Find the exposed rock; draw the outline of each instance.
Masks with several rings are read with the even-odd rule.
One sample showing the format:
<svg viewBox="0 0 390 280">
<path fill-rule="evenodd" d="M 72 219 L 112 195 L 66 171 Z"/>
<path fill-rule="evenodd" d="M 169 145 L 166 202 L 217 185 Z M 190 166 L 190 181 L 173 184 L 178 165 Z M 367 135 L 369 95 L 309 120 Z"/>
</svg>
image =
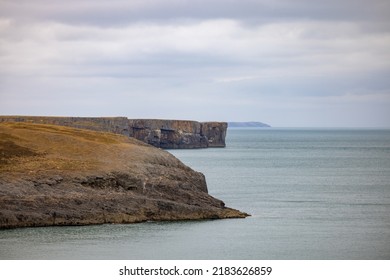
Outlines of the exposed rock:
<svg viewBox="0 0 390 280">
<path fill-rule="evenodd" d="M 128 119 L 124 117 L 115 117 L 111 118 L 103 117 L 99 118 L 77 117 L 47 117 L 25 116 L 0 116 L 0 122 L 22 122 L 48 124 L 52 124 L 92 130 L 97 131 L 105 131 L 132 137 L 154 146 L 166 149 L 185 149 L 215 147 L 225 147 L 225 140 L 227 127 L 227 123 L 223 122 L 201 122 L 181 120 L 134 119 Z"/>
<path fill-rule="evenodd" d="M 225 147 L 225 143 L 226 133 L 228 125 L 227 123 L 215 122 L 204 122 L 206 123 L 202 123 L 201 130 L 201 134 L 203 135 L 207 135 L 208 145 L 208 147 Z"/>
<path fill-rule="evenodd" d="M 155 120 L 146 119 L 142 120 L 129 120 L 129 135 L 144 142 L 160 148 L 169 149 L 201 148 L 213 147 L 209 144 L 218 141 L 213 139 L 218 139 L 219 146 L 225 147 L 226 123 L 213 123 L 215 127 L 221 126 L 220 132 L 225 128 L 224 134 L 217 138 L 206 129 L 203 127 L 207 127 L 209 123 L 201 123 L 194 121 L 172 120 Z"/>
<path fill-rule="evenodd" d="M 209 195 L 204 175 L 189 168 L 169 153 L 125 136 L 59 126 L 23 123 L 0 123 L 0 228 L 9 228 L 31 226 L 70 225 L 80 225 L 110 223 L 128 223 L 152 220 L 179 220 L 247 217 L 245 213 L 226 207 L 223 202 Z M 102 120 L 104 125 L 112 125 L 107 122 Z"/>
</svg>

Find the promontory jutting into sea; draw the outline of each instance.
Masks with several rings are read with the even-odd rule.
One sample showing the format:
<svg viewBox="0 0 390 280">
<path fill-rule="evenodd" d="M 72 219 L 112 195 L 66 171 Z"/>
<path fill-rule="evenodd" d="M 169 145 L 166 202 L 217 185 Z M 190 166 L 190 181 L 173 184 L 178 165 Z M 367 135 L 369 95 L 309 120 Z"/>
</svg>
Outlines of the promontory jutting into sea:
<svg viewBox="0 0 390 280">
<path fill-rule="evenodd" d="M 192 121 L 158 120 L 129 120 L 125 118 L 78 118 L 56 117 L 26 117 L 0 117 L 0 131 L 3 137 L 0 184 L 2 196 L 0 228 L 10 228 L 32 226 L 77 225 L 116 223 L 131 223 L 145 221 L 186 220 L 228 218 L 245 218 L 248 214 L 226 207 L 223 202 L 209 195 L 204 175 L 191 169 L 167 152 L 153 147 L 178 148 L 224 147 L 227 123 L 200 123 Z"/>
<path fill-rule="evenodd" d="M 71 221 L 75 224 L 83 218 L 105 224 L 80 227 L 28 227 L 0 231 L 0 259 L 268 259 L 390 259 L 390 253 L 390 129 L 326 129 L 228 128 L 224 139 L 226 147 L 222 149 L 168 149 L 171 156 L 165 151 L 153 148 L 128 136 L 35 122 L 1 123 L 1 149 L 9 151 L 1 160 L 0 165 L 25 175 L 13 179 L 1 171 L 1 222 L 11 223 L 17 221 L 27 223 L 41 218 L 34 214 L 28 219 L 27 208 L 33 213 L 42 210 L 37 206 L 47 202 L 56 212 L 46 209 L 42 216 L 52 225 Z M 70 179 L 64 175 L 40 178 L 36 164 L 38 157 L 40 167 L 72 171 L 74 184 L 65 191 L 60 187 Z M 177 135 L 167 124 L 159 129 L 133 130 L 158 143 L 164 143 L 166 134 Z M 210 144 L 216 140 L 202 131 L 224 131 L 214 124 L 206 130 L 200 123 L 191 122 L 189 127 L 197 128 Z M 136 215 L 146 221 L 158 216 L 160 221 L 125 224 Z M 226 217 L 245 216 L 245 212 L 252 215 L 244 219 L 215 219 Z M 192 139 L 184 128 L 179 130 L 184 139 Z M 135 171 L 131 175 L 123 171 L 130 168 Z M 198 220 L 182 221 L 184 216 Z M 104 172 L 108 175 L 102 177 L 95 171 Z M 83 126 L 92 124 L 85 118 Z M 69 206 L 79 211 L 69 211 Z M 87 201 L 82 194 L 91 198 Z"/>
</svg>

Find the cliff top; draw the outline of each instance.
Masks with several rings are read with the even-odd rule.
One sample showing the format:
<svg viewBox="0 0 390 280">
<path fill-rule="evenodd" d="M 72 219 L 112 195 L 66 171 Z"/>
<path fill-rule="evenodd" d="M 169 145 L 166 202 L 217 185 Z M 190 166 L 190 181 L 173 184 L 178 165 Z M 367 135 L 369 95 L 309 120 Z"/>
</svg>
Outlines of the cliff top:
<svg viewBox="0 0 390 280">
<path fill-rule="evenodd" d="M 180 120 L 146 119 L 129 119 L 125 117 L 61 117 L 39 116 L 0 116 L 0 123 L 5 122 L 18 122 L 42 124 L 58 125 L 105 132 L 120 134 L 135 138 L 146 143 L 160 148 L 171 149 L 219 147 L 225 147 L 225 142 L 227 123 L 223 122 L 203 122 Z"/>
<path fill-rule="evenodd" d="M 138 140 L 121 135 L 105 132 L 98 132 L 61 126 L 43 124 L 21 123 L 0 123 L 0 152 L 1 156 L 0 165 L 0 170 L 6 171 L 33 172 L 56 170 L 67 171 L 98 171 L 121 170 L 130 168 L 134 168 L 135 162 L 138 164 L 143 163 L 158 162 L 158 159 L 163 156 L 165 162 L 177 166 L 183 167 L 183 165 L 171 155 L 160 150 L 151 147 Z"/>
</svg>

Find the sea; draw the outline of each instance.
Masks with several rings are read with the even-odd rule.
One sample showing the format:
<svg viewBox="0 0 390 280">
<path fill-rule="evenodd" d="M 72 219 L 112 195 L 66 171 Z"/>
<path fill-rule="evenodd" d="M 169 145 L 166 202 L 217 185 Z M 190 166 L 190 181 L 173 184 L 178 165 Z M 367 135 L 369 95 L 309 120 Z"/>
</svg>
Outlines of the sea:
<svg viewBox="0 0 390 280">
<path fill-rule="evenodd" d="M 134 224 L 109 224 L 96 226 L 24 228 L 0 231 L 0 259 L 15 259 L 24 260 L 37 259 L 96 260 L 100 259 L 177 260 L 226 260 L 361 260 L 390 259 L 390 129 L 321 129 L 263 128 L 259 129 L 228 129 L 226 148 L 187 150 L 169 150 L 172 154 L 192 168 L 205 174 L 210 194 L 224 201 L 227 206 L 249 213 L 250 217 L 243 219 L 212 220 L 173 222 L 150 222 Z"/>
</svg>

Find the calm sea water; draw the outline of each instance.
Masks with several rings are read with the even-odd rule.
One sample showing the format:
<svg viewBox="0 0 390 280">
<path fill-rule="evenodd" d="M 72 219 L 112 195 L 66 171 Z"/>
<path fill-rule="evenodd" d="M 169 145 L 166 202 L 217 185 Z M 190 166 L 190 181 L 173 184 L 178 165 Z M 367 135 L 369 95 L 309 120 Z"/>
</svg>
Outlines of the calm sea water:
<svg viewBox="0 0 390 280">
<path fill-rule="evenodd" d="M 169 151 L 196 170 L 203 172 L 207 178 L 209 193 L 225 201 L 226 205 L 248 212 L 253 216 L 245 219 L 219 220 L 191 222 L 155 222 L 138 224 L 71 227 L 30 228 L 0 231 L 0 259 L 390 259 L 390 130 L 273 129 L 243 130 L 228 130 L 227 149 L 181 150 Z"/>
</svg>

